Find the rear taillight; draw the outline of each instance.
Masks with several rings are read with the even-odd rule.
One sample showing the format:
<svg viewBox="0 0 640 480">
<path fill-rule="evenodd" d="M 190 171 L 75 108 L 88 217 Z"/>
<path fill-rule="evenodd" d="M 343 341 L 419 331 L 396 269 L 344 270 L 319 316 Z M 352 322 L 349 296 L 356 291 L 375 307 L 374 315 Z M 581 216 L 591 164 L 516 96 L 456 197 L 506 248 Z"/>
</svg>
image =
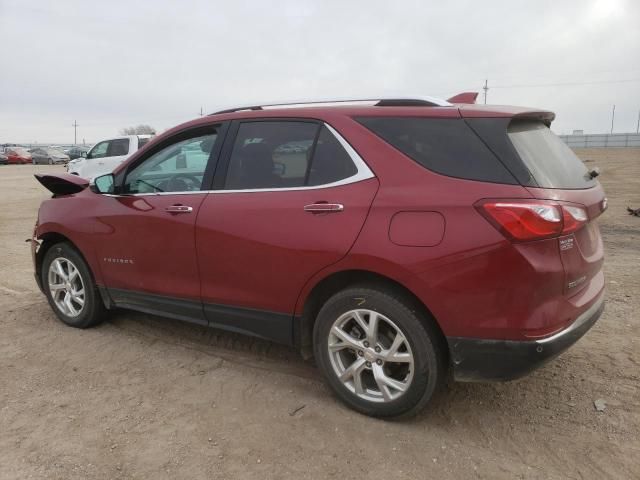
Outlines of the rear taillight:
<svg viewBox="0 0 640 480">
<path fill-rule="evenodd" d="M 483 216 L 508 238 L 520 242 L 530 241 L 556 237 L 574 232 L 583 226 L 588 220 L 586 210 L 582 207 L 565 205 L 550 201 L 526 200 L 488 200 L 479 202 L 476 207 Z"/>
<path fill-rule="evenodd" d="M 588 220 L 587 213 L 585 209 L 581 207 L 562 205 L 564 227 L 562 233 L 567 234 L 574 232 L 581 228 Z"/>
</svg>

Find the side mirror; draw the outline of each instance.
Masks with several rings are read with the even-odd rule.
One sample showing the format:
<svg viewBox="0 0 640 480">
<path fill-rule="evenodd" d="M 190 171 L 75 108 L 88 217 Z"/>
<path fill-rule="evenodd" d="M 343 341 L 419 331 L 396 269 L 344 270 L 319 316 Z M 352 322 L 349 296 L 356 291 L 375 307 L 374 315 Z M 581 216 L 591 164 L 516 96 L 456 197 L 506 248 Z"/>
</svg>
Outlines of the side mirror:
<svg viewBox="0 0 640 480">
<path fill-rule="evenodd" d="M 87 152 L 83 151 L 80 154 L 82 158 L 88 158 L 88 156 Z"/>
<path fill-rule="evenodd" d="M 114 178 L 113 174 L 107 174 L 95 178 L 92 190 L 94 193 L 105 194 L 110 194 L 114 193 Z"/>
</svg>

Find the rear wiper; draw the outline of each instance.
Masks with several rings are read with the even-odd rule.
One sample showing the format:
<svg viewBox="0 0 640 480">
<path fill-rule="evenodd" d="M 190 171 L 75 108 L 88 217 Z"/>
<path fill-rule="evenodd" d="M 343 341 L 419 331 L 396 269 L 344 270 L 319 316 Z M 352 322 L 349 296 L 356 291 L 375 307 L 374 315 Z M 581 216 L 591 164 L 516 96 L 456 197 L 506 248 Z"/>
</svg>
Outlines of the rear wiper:
<svg viewBox="0 0 640 480">
<path fill-rule="evenodd" d="M 598 167 L 594 167 L 594 168 L 588 171 L 587 174 L 589 178 L 589 179 L 593 179 L 599 176 L 600 174 L 600 170 Z"/>
</svg>

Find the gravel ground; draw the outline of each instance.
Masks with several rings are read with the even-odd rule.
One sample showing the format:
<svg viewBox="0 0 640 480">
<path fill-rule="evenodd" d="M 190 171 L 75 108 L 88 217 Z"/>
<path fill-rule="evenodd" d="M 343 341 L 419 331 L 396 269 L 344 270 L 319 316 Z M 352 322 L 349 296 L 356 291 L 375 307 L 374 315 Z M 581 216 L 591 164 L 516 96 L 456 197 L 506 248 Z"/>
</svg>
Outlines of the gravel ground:
<svg viewBox="0 0 640 480">
<path fill-rule="evenodd" d="M 84 331 L 69 328 L 57 321 L 34 282 L 28 245 L 23 240 L 29 237 L 40 201 L 48 194 L 31 176 L 35 171 L 63 171 L 59 166 L 3 166 L 0 170 L 0 307 L 0 478 L 124 478 L 217 478 L 221 479 L 342 478 L 396 479 L 526 478 L 640 478 L 640 345 L 637 334 L 640 328 L 640 219 L 626 214 L 626 205 L 640 208 L 640 149 L 578 151 L 588 163 L 601 167 L 601 179 L 609 197 L 609 210 L 600 221 L 605 241 L 608 302 L 604 315 L 588 335 L 554 362 L 522 380 L 501 384 L 452 384 L 420 416 L 407 421 L 379 421 L 356 414 L 340 404 L 322 382 L 318 371 L 292 350 L 254 339 L 122 310 L 100 327 Z M 593 401 L 603 399 L 607 409 L 597 412 Z"/>
</svg>

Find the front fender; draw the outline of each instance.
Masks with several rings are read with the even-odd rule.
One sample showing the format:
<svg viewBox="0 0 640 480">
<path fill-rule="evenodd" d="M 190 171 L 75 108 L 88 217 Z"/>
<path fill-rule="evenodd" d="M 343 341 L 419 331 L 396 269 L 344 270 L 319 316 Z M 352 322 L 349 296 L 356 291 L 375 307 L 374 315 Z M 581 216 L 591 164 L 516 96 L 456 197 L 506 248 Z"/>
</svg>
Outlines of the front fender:
<svg viewBox="0 0 640 480">
<path fill-rule="evenodd" d="M 34 234 L 34 240 L 41 242 L 44 248 L 50 242 L 55 242 L 63 240 L 70 242 L 76 248 L 86 261 L 98 285 L 103 285 L 103 276 L 94 246 L 97 228 L 95 217 L 85 212 L 92 212 L 92 193 L 85 191 L 79 194 L 61 197 L 45 201 L 40 207 L 38 225 Z"/>
</svg>

